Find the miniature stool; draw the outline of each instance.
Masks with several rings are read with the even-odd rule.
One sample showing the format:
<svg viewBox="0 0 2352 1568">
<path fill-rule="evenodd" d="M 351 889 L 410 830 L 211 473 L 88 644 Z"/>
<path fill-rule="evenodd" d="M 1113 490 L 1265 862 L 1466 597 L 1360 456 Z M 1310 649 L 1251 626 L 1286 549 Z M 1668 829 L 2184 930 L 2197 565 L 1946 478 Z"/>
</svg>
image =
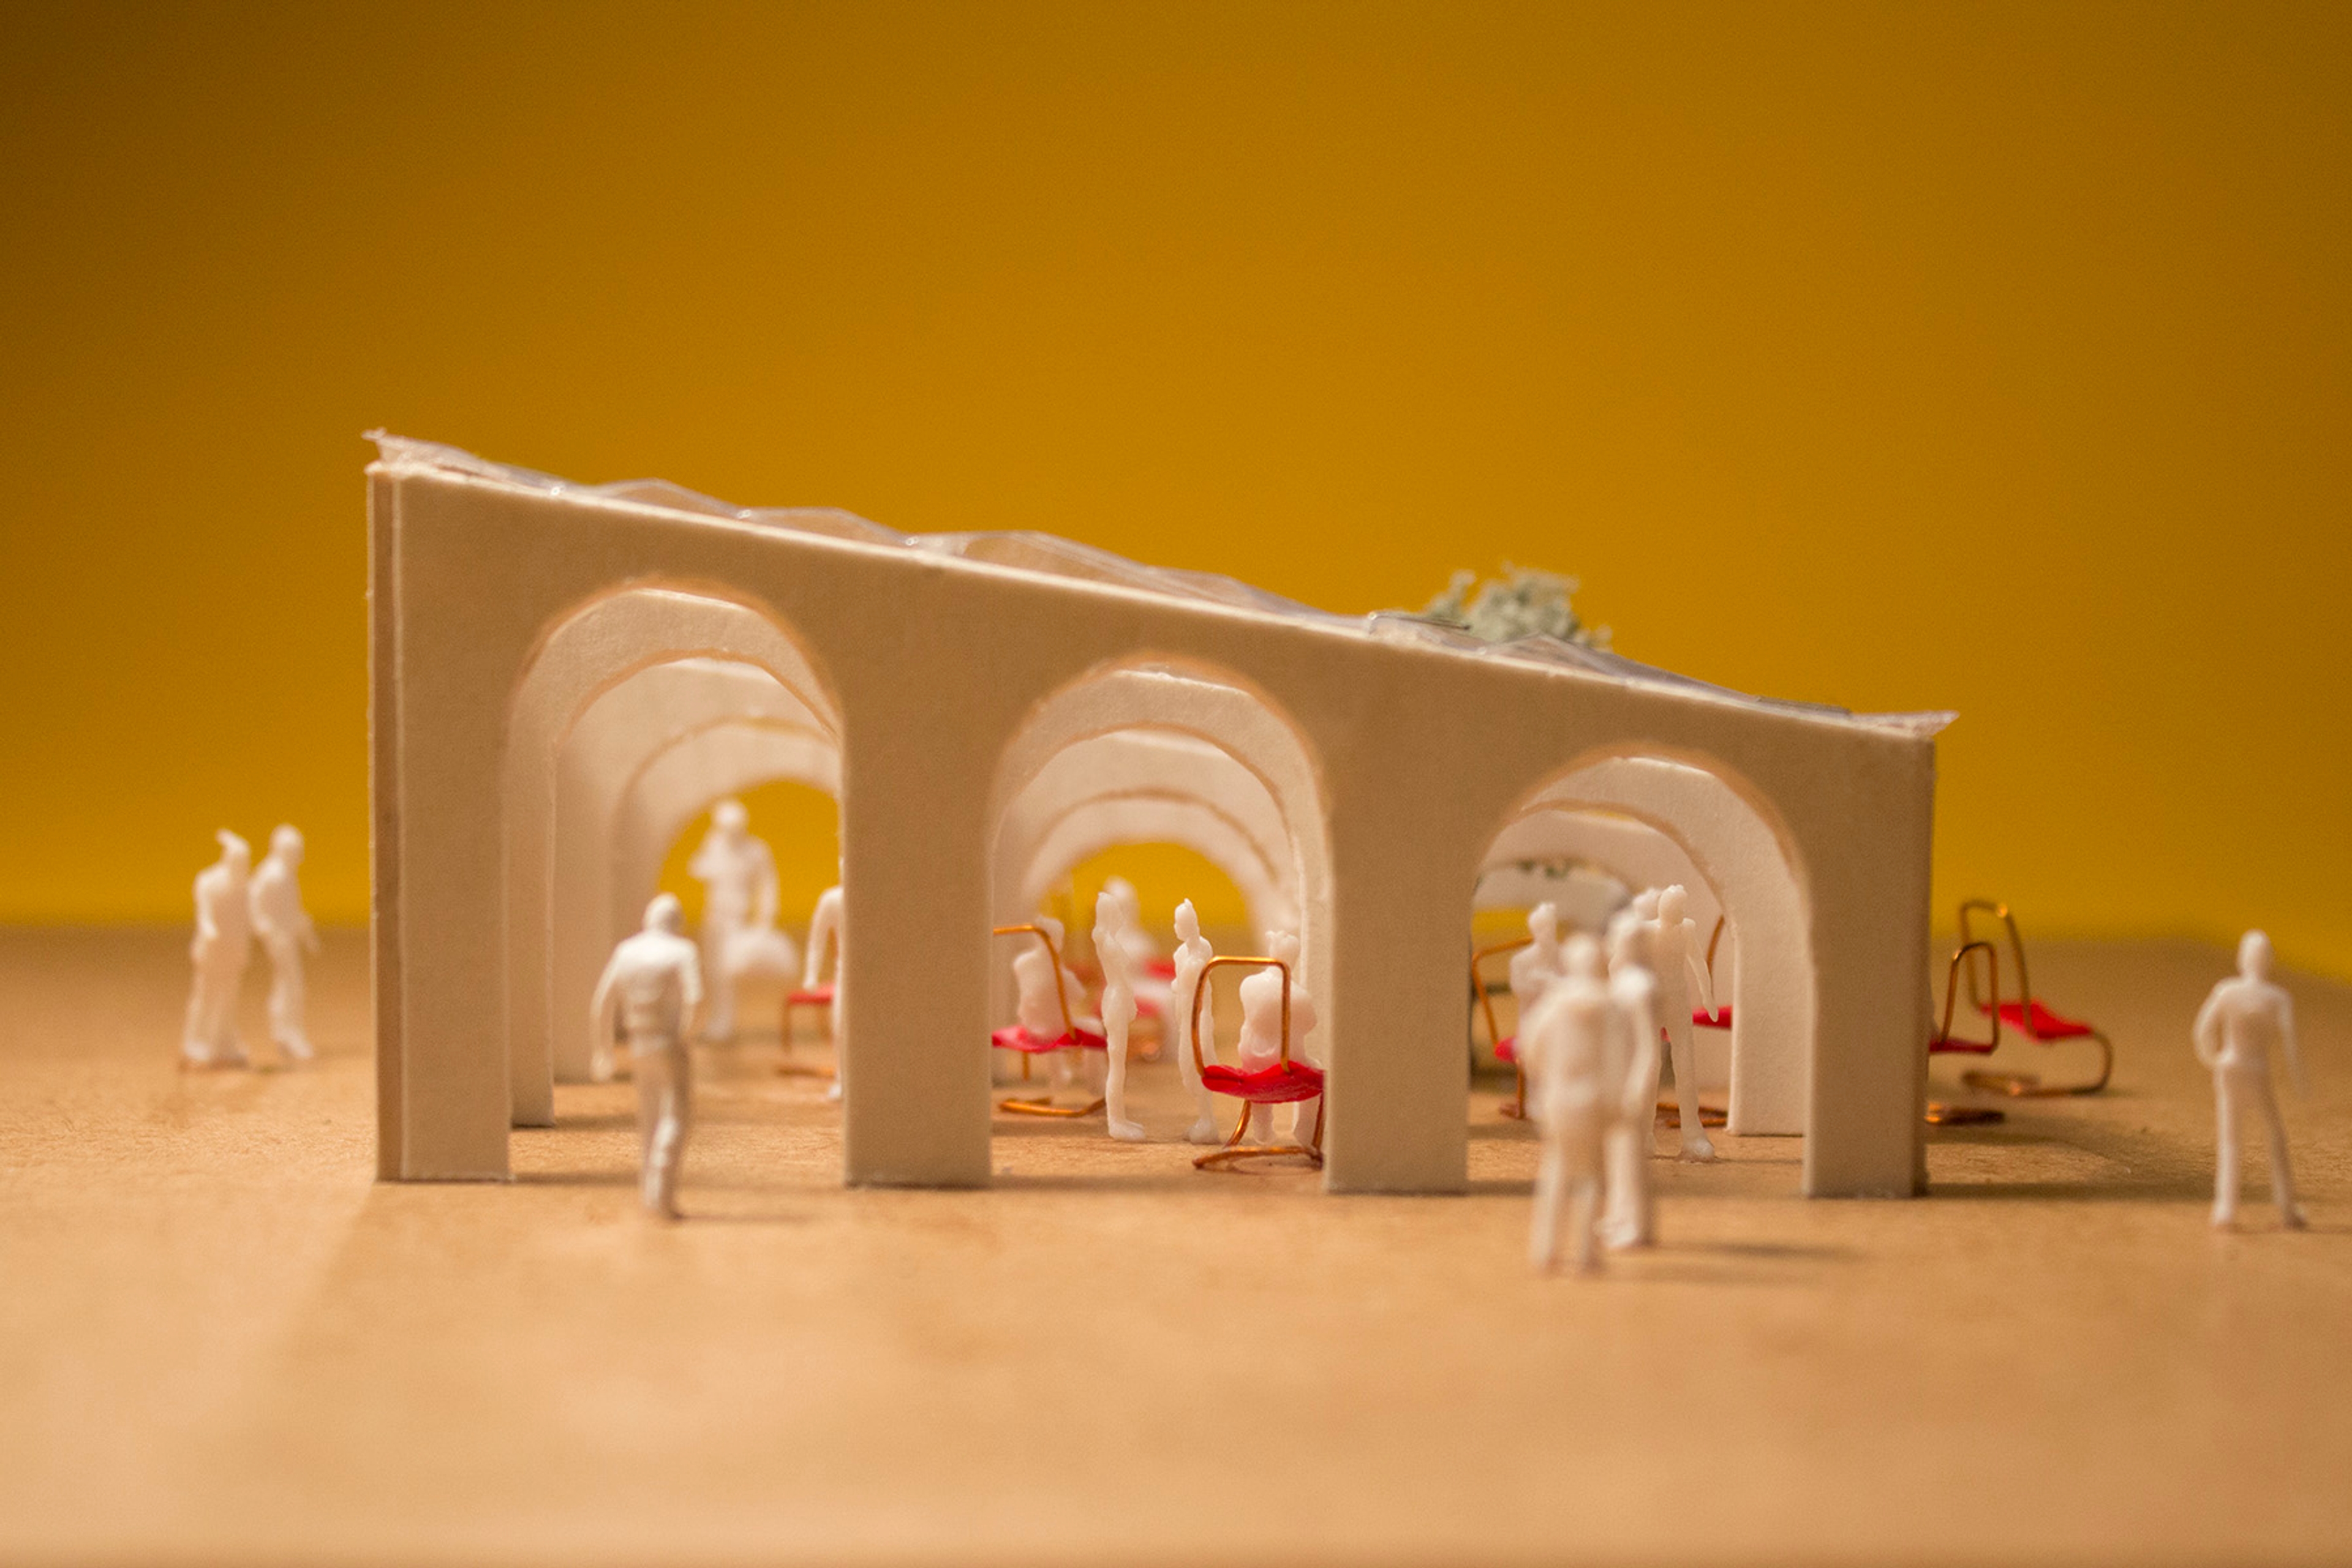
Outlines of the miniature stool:
<svg viewBox="0 0 2352 1568">
<path fill-rule="evenodd" d="M 791 990 L 786 994 L 782 1006 L 781 1044 L 785 1057 L 776 1068 L 780 1075 L 833 1079 L 835 1070 L 824 1067 L 796 1062 L 791 1058 L 795 1009 L 805 1007 L 819 1009 L 829 1028 L 830 1010 L 835 995 L 835 985 L 829 984 Z"/>
<path fill-rule="evenodd" d="M 1967 967 L 1972 994 L 1975 975 L 1968 962 L 1971 954 L 1980 954 L 1988 968 L 1988 990 L 1998 996 L 1998 952 L 1989 941 L 1966 941 L 1954 954 L 1948 971 L 1947 989 L 1940 1027 L 1927 1043 L 1928 1054 L 1989 1055 L 1999 1047 L 2002 1019 L 1998 1010 L 1990 1014 L 1990 1034 L 1981 1041 L 1954 1037 L 1952 1027 L 1961 974 Z M 2006 1120 L 2002 1111 L 1930 1100 L 1927 1106 L 1926 1119 L 1930 1125 L 1958 1125 L 1997 1122 Z"/>
<path fill-rule="evenodd" d="M 1191 1037 L 1195 1068 L 1203 1087 L 1214 1093 L 1244 1101 L 1235 1131 L 1224 1145 L 1193 1160 L 1196 1170 L 1228 1165 L 1245 1159 L 1301 1156 L 1319 1170 L 1323 1163 L 1321 1146 L 1325 1119 L 1323 1069 L 1290 1059 L 1291 975 L 1289 965 L 1276 958 L 1230 955 L 1212 957 L 1203 966 L 1192 997 Z M 1208 971 L 1227 964 L 1276 968 L 1281 974 L 1280 1055 L 1276 1064 L 1253 1071 L 1227 1066 L 1203 1056 L 1200 1030 L 1201 1004 L 1208 990 Z M 1318 1101 L 1312 1140 L 1308 1144 L 1246 1145 L 1243 1143 L 1256 1106 L 1302 1101 L 1311 1098 Z"/>
</svg>

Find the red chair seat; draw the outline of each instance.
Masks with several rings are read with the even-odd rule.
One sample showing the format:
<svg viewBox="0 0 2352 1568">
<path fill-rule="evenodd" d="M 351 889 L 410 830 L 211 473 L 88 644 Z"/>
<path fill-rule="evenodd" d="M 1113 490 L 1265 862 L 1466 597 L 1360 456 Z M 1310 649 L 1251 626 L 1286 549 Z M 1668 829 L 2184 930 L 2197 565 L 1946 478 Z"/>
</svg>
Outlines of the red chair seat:
<svg viewBox="0 0 2352 1568">
<path fill-rule="evenodd" d="M 2007 1001 L 2000 1005 L 2001 1023 L 2041 1041 L 2054 1041 L 2092 1037 L 2095 1032 L 2089 1024 L 2057 1015 L 2038 999 L 2033 999 L 2027 1005 Z M 1990 1010 L 1980 1003 L 1978 1009 L 1981 1013 Z"/>
<path fill-rule="evenodd" d="M 1989 1041 L 1975 1041 L 1948 1037 L 1932 1038 L 1927 1047 L 1930 1054 L 1968 1054 L 1989 1055 L 1996 1048 L 1995 1044 Z"/>
<path fill-rule="evenodd" d="M 793 990 L 787 996 L 787 1005 L 793 1006 L 829 1006 L 835 997 L 835 988 L 831 984 Z"/>
<path fill-rule="evenodd" d="M 1324 1074 L 1320 1068 L 1290 1060 L 1252 1072 L 1218 1063 L 1208 1064 L 1202 1075 L 1203 1086 L 1215 1093 L 1260 1104 L 1287 1103 L 1313 1099 L 1323 1092 Z"/>
<path fill-rule="evenodd" d="M 1695 1026 L 1729 1029 L 1732 1026 L 1732 1009 L 1728 1003 L 1711 1013 L 1696 1007 L 1692 1014 L 1692 1021 Z"/>
<path fill-rule="evenodd" d="M 1506 1063 L 1517 1063 L 1516 1035 L 1504 1037 L 1496 1042 L 1494 1053 L 1497 1060 Z"/>
<path fill-rule="evenodd" d="M 1176 973 L 1176 966 L 1171 959 L 1155 959 L 1147 962 L 1143 967 L 1146 973 L 1162 979 L 1173 979 Z"/>
<path fill-rule="evenodd" d="M 994 1030 L 990 1037 L 994 1047 L 1034 1054 L 1073 1048 L 1108 1050 L 1108 1042 L 1104 1035 L 1081 1027 L 1051 1038 L 1040 1037 L 1018 1026 Z"/>
</svg>

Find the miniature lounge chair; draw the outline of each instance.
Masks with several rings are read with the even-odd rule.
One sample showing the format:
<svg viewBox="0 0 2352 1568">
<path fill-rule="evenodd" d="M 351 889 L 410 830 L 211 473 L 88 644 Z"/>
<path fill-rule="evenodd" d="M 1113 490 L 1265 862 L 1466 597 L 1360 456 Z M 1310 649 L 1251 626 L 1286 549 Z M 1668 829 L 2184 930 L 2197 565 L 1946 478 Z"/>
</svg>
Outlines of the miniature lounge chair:
<svg viewBox="0 0 2352 1568">
<path fill-rule="evenodd" d="M 1990 996 L 1979 994 L 1973 969 L 1968 974 L 1969 999 L 1979 1013 L 1990 1015 L 2037 1043 L 2046 1045 L 2085 1038 L 2097 1044 L 2103 1058 L 2096 1078 L 2087 1083 L 2045 1086 L 2036 1074 L 1997 1073 L 1975 1068 L 1963 1075 L 1969 1086 L 2017 1097 L 2054 1097 L 2096 1093 L 2107 1086 L 2115 1058 L 2110 1039 L 2088 1023 L 2059 1015 L 2032 994 L 2021 936 L 2014 917 L 2004 903 L 1979 899 L 1965 900 L 1959 907 L 1959 928 L 1963 942 L 1972 940 L 1970 916 L 1980 910 L 2005 924 L 2017 975 L 2019 1001 L 2000 1001 L 1997 984 L 1989 987 Z"/>
<path fill-rule="evenodd" d="M 1227 1165 L 1249 1158 L 1302 1156 L 1318 1170 L 1322 1165 L 1325 1074 L 1321 1068 L 1291 1059 L 1289 1047 L 1292 975 L 1288 965 L 1275 958 L 1231 955 L 1210 958 L 1193 992 L 1190 1031 L 1195 1068 L 1202 1085 L 1211 1091 L 1244 1101 L 1234 1133 L 1224 1145 L 1193 1160 L 1196 1169 Z M 1280 1057 L 1275 1064 L 1254 1071 L 1227 1066 L 1203 1054 L 1201 1031 L 1201 1005 L 1208 991 L 1208 972 L 1218 965 L 1275 966 L 1281 973 Z M 1302 1101 L 1312 1097 L 1318 1104 L 1310 1144 L 1246 1145 L 1243 1143 L 1256 1106 Z"/>
<path fill-rule="evenodd" d="M 1967 968 L 1971 994 L 1975 992 L 1975 974 L 1968 961 L 1972 953 L 1980 955 L 1987 967 L 1987 990 L 1998 996 L 1998 952 L 1989 941 L 1965 941 L 1954 954 L 1949 966 L 1941 1025 L 1927 1045 L 1928 1054 L 1989 1055 L 1999 1047 L 2002 1020 L 1999 1010 L 1990 1013 L 1990 1037 L 1980 1041 L 1954 1037 L 1952 1028 L 1961 973 Z M 1929 1100 L 1925 1118 L 1931 1125 L 1956 1125 L 2000 1121 L 2006 1118 L 2000 1110 Z"/>
<path fill-rule="evenodd" d="M 1526 1085 L 1525 1071 L 1516 1051 L 1516 1035 L 1506 1037 L 1499 1032 L 1492 1004 L 1491 992 L 1481 973 L 1481 963 L 1493 956 L 1517 951 L 1532 944 L 1533 937 L 1523 937 L 1475 951 L 1470 962 L 1470 980 L 1497 1060 L 1513 1066 L 1517 1088 L 1513 1100 L 1499 1109 L 1506 1118 L 1526 1119 Z"/>
<path fill-rule="evenodd" d="M 1063 1025 L 1062 1033 L 1052 1038 L 1043 1038 L 1018 1024 L 992 1032 L 991 1046 L 1021 1053 L 1024 1079 L 1028 1078 L 1030 1057 L 1059 1050 L 1108 1050 L 1108 1040 L 1100 1031 L 1082 1028 L 1074 1021 L 1064 979 L 1065 971 L 1060 953 L 1049 931 L 1034 922 L 992 927 L 993 937 L 1033 932 L 1045 946 L 1055 979 L 1056 998 Z M 1107 1102 L 1102 1097 L 1078 1108 L 1054 1105 L 1050 1095 L 1041 1100 L 1013 1097 L 999 1102 L 999 1109 L 1012 1113 L 1062 1118 L 1079 1118 L 1103 1110 Z"/>
</svg>

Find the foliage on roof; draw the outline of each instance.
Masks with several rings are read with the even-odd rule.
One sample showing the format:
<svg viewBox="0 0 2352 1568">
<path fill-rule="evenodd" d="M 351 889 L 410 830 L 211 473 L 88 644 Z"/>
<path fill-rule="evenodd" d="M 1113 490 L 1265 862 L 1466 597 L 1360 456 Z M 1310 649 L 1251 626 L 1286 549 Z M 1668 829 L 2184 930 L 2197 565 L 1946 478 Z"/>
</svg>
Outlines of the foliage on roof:
<svg viewBox="0 0 2352 1568">
<path fill-rule="evenodd" d="M 1577 579 L 1538 570 L 1517 567 L 1505 562 L 1499 576 L 1480 582 L 1475 573 L 1466 570 L 1454 572 L 1446 589 L 1431 600 L 1421 613 L 1423 618 L 1461 629 L 1486 642 L 1504 643 L 1530 636 L 1544 635 L 1585 647 L 1604 649 L 1610 645 L 1610 629 L 1585 626 L 1572 608 L 1571 597 L 1580 585 Z"/>
</svg>

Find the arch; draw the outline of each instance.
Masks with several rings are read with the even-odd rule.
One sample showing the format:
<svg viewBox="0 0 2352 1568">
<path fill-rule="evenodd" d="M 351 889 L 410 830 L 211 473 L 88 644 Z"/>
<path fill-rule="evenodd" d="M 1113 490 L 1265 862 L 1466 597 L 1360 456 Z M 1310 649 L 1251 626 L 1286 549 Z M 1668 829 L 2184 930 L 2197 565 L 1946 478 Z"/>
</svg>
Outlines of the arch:
<svg viewBox="0 0 2352 1568">
<path fill-rule="evenodd" d="M 1776 816 L 1719 763 L 1688 757 L 1610 752 L 1581 759 L 1538 785 L 1511 810 L 1495 842 L 1529 839 L 1540 830 L 1524 826 L 1546 816 L 1600 813 L 1640 823 L 1668 839 L 1712 890 L 1737 938 L 1728 987 L 1717 986 L 1734 1004 L 1729 1131 L 1743 1134 L 1794 1134 L 1806 1131 L 1817 998 L 1809 894 L 1801 861 Z M 1637 853 L 1636 840 L 1622 838 L 1619 853 Z"/>
<path fill-rule="evenodd" d="M 501 840 L 504 855 L 503 1026 L 512 1121 L 524 1125 L 551 1123 L 560 993 L 556 967 L 560 866 L 566 863 L 558 829 L 578 813 L 584 826 L 655 752 L 709 721 L 715 710 L 766 707 L 782 721 L 799 724 L 838 751 L 839 722 L 829 683 L 779 616 L 752 603 L 698 587 L 644 583 L 596 595 L 553 618 L 524 664 L 509 702 L 500 768 Z M 609 909 L 611 898 L 593 898 L 594 872 L 580 872 L 576 858 L 564 880 L 564 896 L 588 891 L 593 901 L 576 908 Z M 609 868 L 609 837 L 591 834 L 583 853 Z"/>
<path fill-rule="evenodd" d="M 1132 757 L 1216 754 L 1182 793 L 1211 806 L 1223 806 L 1255 837 L 1279 831 L 1277 868 L 1285 872 L 1298 918 L 1302 983 L 1314 988 L 1326 961 L 1330 903 L 1330 855 L 1320 767 L 1299 727 L 1267 696 L 1244 678 L 1209 665 L 1144 658 L 1117 661 L 1091 669 L 1034 704 L 1003 750 L 989 801 L 992 840 L 1000 847 L 1016 803 L 1064 754 L 1077 752 L 1073 774 L 1098 768 L 1097 778 L 1115 777 L 1120 753 L 1109 748 L 1077 750 L 1112 735 L 1139 738 Z M 1231 768 L 1239 768 L 1274 809 L 1265 817 L 1253 792 L 1236 785 Z M 1118 794 L 1114 788 L 1097 791 L 1096 799 Z"/>
<path fill-rule="evenodd" d="M 992 855 L 992 908 L 998 924 L 1024 917 L 1046 889 L 1086 857 L 1122 843 L 1167 841 L 1191 847 L 1219 867 L 1243 894 L 1259 931 L 1295 926 L 1300 918 L 1293 847 L 1280 805 L 1260 777 L 1226 752 L 1192 735 L 1169 731 L 1128 729 L 1078 740 L 1052 755 L 1014 795 L 996 826 Z"/>
</svg>

